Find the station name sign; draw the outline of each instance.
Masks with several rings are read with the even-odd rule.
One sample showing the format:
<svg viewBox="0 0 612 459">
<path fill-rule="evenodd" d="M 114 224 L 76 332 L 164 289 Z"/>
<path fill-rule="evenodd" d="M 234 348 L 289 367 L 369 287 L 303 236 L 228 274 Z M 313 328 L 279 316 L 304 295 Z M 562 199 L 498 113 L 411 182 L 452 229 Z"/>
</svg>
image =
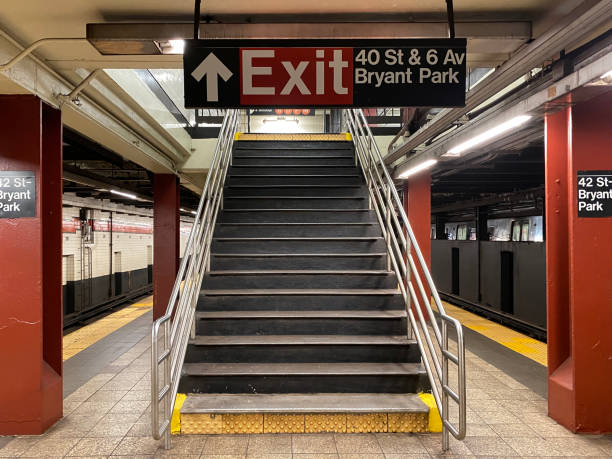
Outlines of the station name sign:
<svg viewBox="0 0 612 459">
<path fill-rule="evenodd" d="M 416 39 L 394 40 L 372 39 L 368 40 L 187 40 L 184 52 L 184 88 L 186 108 L 295 107 L 394 107 L 417 106 L 453 107 L 465 106 L 466 59 L 466 39 Z"/>
<path fill-rule="evenodd" d="M 0 171 L 0 218 L 11 218 L 36 217 L 36 184 L 34 171 Z"/>
<path fill-rule="evenodd" d="M 578 217 L 612 217 L 612 171 L 578 171 L 577 176 L 577 195 Z"/>
</svg>

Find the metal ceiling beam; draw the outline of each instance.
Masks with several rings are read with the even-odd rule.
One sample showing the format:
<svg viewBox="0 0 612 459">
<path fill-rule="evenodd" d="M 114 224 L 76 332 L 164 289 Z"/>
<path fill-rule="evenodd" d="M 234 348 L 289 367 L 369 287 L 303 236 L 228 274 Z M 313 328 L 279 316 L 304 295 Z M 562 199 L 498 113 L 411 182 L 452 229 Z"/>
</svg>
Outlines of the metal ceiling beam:
<svg viewBox="0 0 612 459">
<path fill-rule="evenodd" d="M 436 206 L 432 206 L 431 213 L 436 213 L 447 212 L 464 209 L 501 203 L 508 203 L 525 200 L 532 200 L 538 197 L 544 196 L 544 187 L 538 187 L 538 188 L 511 193 L 507 193 L 491 197 L 484 198 L 450 203 Z"/>
<path fill-rule="evenodd" d="M 540 117 L 547 111 L 553 111 L 564 106 L 562 99 L 565 94 L 575 93 L 574 102 L 580 97 L 591 97 L 612 90 L 612 85 L 607 86 L 603 85 L 583 88 L 583 86 L 596 80 L 612 68 L 612 49 L 602 56 L 564 78 L 533 94 L 513 103 L 508 106 L 495 107 L 443 137 L 418 152 L 396 168 L 393 175 L 397 177 L 404 171 L 427 159 L 438 159 L 454 146 L 463 142 L 519 115 L 530 114 Z M 484 149 L 493 148 L 490 144 L 460 155 L 464 156 L 475 153 Z M 524 128 L 529 128 L 527 123 Z"/>
<path fill-rule="evenodd" d="M 565 48 L 589 36 L 592 32 L 612 19 L 612 9 L 609 1 L 598 1 L 586 0 L 569 14 L 559 21 L 550 29 L 522 48 L 490 76 L 484 80 L 466 95 L 466 105 L 463 107 L 443 110 L 432 120 L 406 139 L 405 143 L 398 147 L 385 157 L 385 164 L 391 164 L 411 152 L 425 142 L 448 129 L 452 124 L 534 68 L 541 66 L 543 62 L 550 59 Z M 416 152 L 414 157 L 424 158 L 423 152 Z"/>
</svg>

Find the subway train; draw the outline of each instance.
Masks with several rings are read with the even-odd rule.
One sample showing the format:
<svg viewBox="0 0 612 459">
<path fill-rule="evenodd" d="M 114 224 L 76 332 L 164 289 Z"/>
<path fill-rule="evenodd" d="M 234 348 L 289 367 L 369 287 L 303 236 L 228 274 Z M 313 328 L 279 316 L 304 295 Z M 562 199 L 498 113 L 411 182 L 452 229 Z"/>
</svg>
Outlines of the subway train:
<svg viewBox="0 0 612 459">
<path fill-rule="evenodd" d="M 69 327 L 120 304 L 152 292 L 153 244 L 153 227 L 152 210 L 148 209 L 114 203 L 108 200 L 79 197 L 72 193 L 64 193 L 63 198 L 62 233 L 63 240 L 62 259 L 62 281 L 64 328 Z M 182 254 L 192 223 L 181 217 L 180 237 Z"/>
<path fill-rule="evenodd" d="M 500 218 L 487 218 L 486 223 L 486 236 L 479 241 L 476 218 L 467 218 L 443 222 L 443 230 L 432 223 L 431 238 L 431 267 L 434 280 L 442 298 L 447 301 L 514 328 L 541 340 L 546 340 L 546 317 L 545 252 L 543 219 L 541 215 L 523 215 Z"/>
</svg>

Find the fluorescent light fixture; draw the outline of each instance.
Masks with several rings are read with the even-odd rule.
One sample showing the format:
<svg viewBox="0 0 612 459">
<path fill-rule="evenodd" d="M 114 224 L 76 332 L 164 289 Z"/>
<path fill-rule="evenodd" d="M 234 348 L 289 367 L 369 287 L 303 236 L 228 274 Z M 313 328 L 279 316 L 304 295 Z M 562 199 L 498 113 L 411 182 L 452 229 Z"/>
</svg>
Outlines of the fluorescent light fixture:
<svg viewBox="0 0 612 459">
<path fill-rule="evenodd" d="M 604 73 L 601 77 L 601 79 L 608 80 L 612 80 L 612 70 L 607 71 L 609 72 Z"/>
<path fill-rule="evenodd" d="M 197 215 L 197 212 L 195 211 L 189 211 L 192 213 L 190 214 Z"/>
<path fill-rule="evenodd" d="M 438 162 L 437 160 L 433 159 L 429 159 L 405 171 L 399 175 L 399 178 L 403 179 L 422 171 L 427 169 L 431 167 Z"/>
<path fill-rule="evenodd" d="M 501 135 L 525 123 L 533 117 L 529 115 L 521 115 L 511 119 L 488 130 L 450 149 L 444 156 L 457 156 L 466 151 L 476 146 L 484 143 L 491 139 Z"/>
<path fill-rule="evenodd" d="M 113 194 L 131 199 L 136 200 L 138 199 L 136 195 L 129 193 L 119 191 L 110 189 L 110 193 Z"/>
<path fill-rule="evenodd" d="M 161 41 L 157 42 L 163 54 L 183 54 L 184 50 L 185 41 L 182 39 L 173 39 L 166 41 Z"/>
</svg>

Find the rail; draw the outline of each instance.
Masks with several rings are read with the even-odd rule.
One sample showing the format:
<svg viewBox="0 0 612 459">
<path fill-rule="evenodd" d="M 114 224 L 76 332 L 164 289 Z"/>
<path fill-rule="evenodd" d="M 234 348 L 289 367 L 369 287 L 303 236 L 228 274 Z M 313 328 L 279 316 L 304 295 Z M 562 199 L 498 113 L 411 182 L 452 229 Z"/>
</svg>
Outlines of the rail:
<svg viewBox="0 0 612 459">
<path fill-rule="evenodd" d="M 239 110 L 228 110 L 225 114 L 205 184 L 194 221 L 165 314 L 152 324 L 151 371 L 151 404 L 152 436 L 157 440 L 164 438 L 164 446 L 167 450 L 170 446 L 171 422 L 172 414 L 177 394 L 179 381 L 189 338 L 194 336 L 194 320 L 196 304 L 204 275 L 210 268 L 210 249 L 216 219 L 223 200 L 223 187 L 228 168 L 231 163 L 233 143 L 238 124 Z M 164 341 L 160 350 L 160 340 Z"/>
<path fill-rule="evenodd" d="M 362 110 L 358 109 L 346 109 L 345 119 L 356 149 L 356 161 L 360 165 L 368 187 L 370 206 L 375 212 L 382 229 L 387 248 L 388 258 L 388 269 L 395 272 L 405 302 L 408 319 L 407 334 L 409 338 L 414 337 L 420 350 L 427 375 L 431 384 L 431 390 L 441 417 L 443 426 L 443 451 L 449 448 L 449 433 L 459 440 L 465 438 L 466 428 L 466 402 L 465 357 L 463 331 L 460 322 L 446 313 L 406 215 L 394 184 L 388 172 L 381 154 Z M 416 260 L 433 298 L 440 319 L 438 323 L 412 253 L 416 256 Z M 457 350 L 456 355 L 449 350 L 448 326 L 455 328 L 457 341 Z M 449 361 L 457 366 L 457 392 L 453 389 L 449 383 Z M 449 398 L 458 404 L 458 427 L 449 418 Z"/>
</svg>

